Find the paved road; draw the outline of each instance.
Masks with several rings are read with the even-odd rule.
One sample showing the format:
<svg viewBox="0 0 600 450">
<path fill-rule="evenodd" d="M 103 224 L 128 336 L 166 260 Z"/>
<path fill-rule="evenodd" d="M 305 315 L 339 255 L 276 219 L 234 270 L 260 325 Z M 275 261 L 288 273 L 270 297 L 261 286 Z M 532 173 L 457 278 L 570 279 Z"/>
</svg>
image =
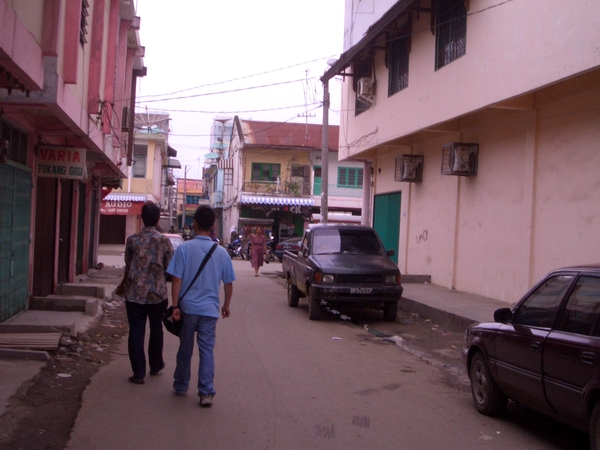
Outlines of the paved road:
<svg viewBox="0 0 600 450">
<path fill-rule="evenodd" d="M 524 416 L 514 411 L 501 420 L 488 418 L 475 413 L 469 393 L 448 385 L 439 369 L 349 323 L 333 320 L 314 322 L 308 320 L 304 301 L 297 310 L 287 307 L 285 289 L 270 276 L 254 277 L 248 262 L 234 261 L 238 280 L 235 284 L 231 318 L 219 321 L 217 332 L 215 405 L 209 409 L 201 409 L 192 389 L 186 398 L 172 395 L 171 387 L 177 339 L 168 334 L 165 349 L 167 368 L 159 377 L 148 377 L 144 386 L 127 383 L 130 372 L 125 340 L 115 359 L 96 374 L 84 394 L 82 407 L 67 448 L 74 450 L 111 449 L 361 449 L 369 448 L 390 449 L 530 449 L 570 448 L 556 437 L 565 430 L 559 427 L 553 432 L 522 426 Z M 278 269 L 278 263 L 263 267 L 265 273 Z M 530 420 L 540 421 L 535 414 Z M 193 368 L 198 363 L 194 355 Z"/>
</svg>

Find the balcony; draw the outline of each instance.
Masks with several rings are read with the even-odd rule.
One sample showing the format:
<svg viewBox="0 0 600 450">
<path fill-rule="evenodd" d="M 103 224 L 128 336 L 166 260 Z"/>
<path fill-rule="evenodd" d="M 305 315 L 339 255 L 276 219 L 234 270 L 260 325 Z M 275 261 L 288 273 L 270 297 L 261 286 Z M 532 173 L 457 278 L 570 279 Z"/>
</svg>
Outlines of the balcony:
<svg viewBox="0 0 600 450">
<path fill-rule="evenodd" d="M 266 181 L 246 181 L 243 182 L 242 191 L 248 193 L 272 195 L 296 196 L 310 196 L 310 185 L 306 183 L 285 182 L 281 183 Z"/>
<path fill-rule="evenodd" d="M 210 193 L 210 205 L 214 208 L 222 208 L 223 206 L 223 192 L 221 191 L 217 191 Z"/>
</svg>

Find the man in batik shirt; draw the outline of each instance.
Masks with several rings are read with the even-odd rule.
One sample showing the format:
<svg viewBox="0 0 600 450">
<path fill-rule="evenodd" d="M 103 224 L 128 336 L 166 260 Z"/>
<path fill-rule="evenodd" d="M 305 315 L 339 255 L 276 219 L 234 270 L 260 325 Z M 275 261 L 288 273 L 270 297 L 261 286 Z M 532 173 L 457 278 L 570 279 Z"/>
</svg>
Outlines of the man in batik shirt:
<svg viewBox="0 0 600 450">
<path fill-rule="evenodd" d="M 125 295 L 126 301 L 126 308 L 129 325 L 128 349 L 133 375 L 128 380 L 135 384 L 143 384 L 146 372 L 146 358 L 144 350 L 144 343 L 147 317 L 150 325 L 150 335 L 148 349 L 148 359 L 150 370 L 150 375 L 157 375 L 165 366 L 162 355 L 163 347 L 163 337 L 162 318 L 168 306 L 168 299 L 165 272 L 173 254 L 173 249 L 169 239 L 157 231 L 156 226 L 160 218 L 160 208 L 152 202 L 148 202 L 143 205 L 141 215 L 145 227 L 137 233 L 127 238 L 125 253 L 125 272 L 122 283 L 117 290 L 117 294 Z"/>
</svg>

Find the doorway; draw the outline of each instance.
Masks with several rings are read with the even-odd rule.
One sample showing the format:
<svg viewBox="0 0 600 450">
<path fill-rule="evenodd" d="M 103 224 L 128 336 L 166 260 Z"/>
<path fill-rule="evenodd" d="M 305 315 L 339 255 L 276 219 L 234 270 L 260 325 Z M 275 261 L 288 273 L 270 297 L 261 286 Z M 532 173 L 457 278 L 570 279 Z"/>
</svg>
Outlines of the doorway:
<svg viewBox="0 0 600 450">
<path fill-rule="evenodd" d="M 391 258 L 397 265 L 398 261 L 400 222 L 401 192 L 387 194 L 375 195 L 374 199 L 373 226 L 380 236 L 386 250 L 390 249 L 394 250 L 394 254 Z"/>
</svg>

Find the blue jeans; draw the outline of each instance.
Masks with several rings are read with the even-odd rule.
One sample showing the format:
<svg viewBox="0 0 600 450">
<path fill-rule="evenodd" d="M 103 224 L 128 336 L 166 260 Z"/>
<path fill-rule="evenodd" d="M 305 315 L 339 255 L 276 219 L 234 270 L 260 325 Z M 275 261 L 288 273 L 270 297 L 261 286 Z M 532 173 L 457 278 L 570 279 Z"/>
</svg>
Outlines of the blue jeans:
<svg viewBox="0 0 600 450">
<path fill-rule="evenodd" d="M 188 390 L 191 374 L 191 360 L 194 344 L 194 334 L 196 334 L 200 357 L 198 375 L 198 396 L 203 395 L 214 395 L 215 391 L 213 386 L 214 376 L 214 357 L 213 353 L 216 337 L 216 328 L 217 318 L 205 316 L 186 314 L 182 312 L 183 325 L 180 335 L 180 345 L 177 356 L 173 387 L 176 392 L 183 393 Z"/>
</svg>

